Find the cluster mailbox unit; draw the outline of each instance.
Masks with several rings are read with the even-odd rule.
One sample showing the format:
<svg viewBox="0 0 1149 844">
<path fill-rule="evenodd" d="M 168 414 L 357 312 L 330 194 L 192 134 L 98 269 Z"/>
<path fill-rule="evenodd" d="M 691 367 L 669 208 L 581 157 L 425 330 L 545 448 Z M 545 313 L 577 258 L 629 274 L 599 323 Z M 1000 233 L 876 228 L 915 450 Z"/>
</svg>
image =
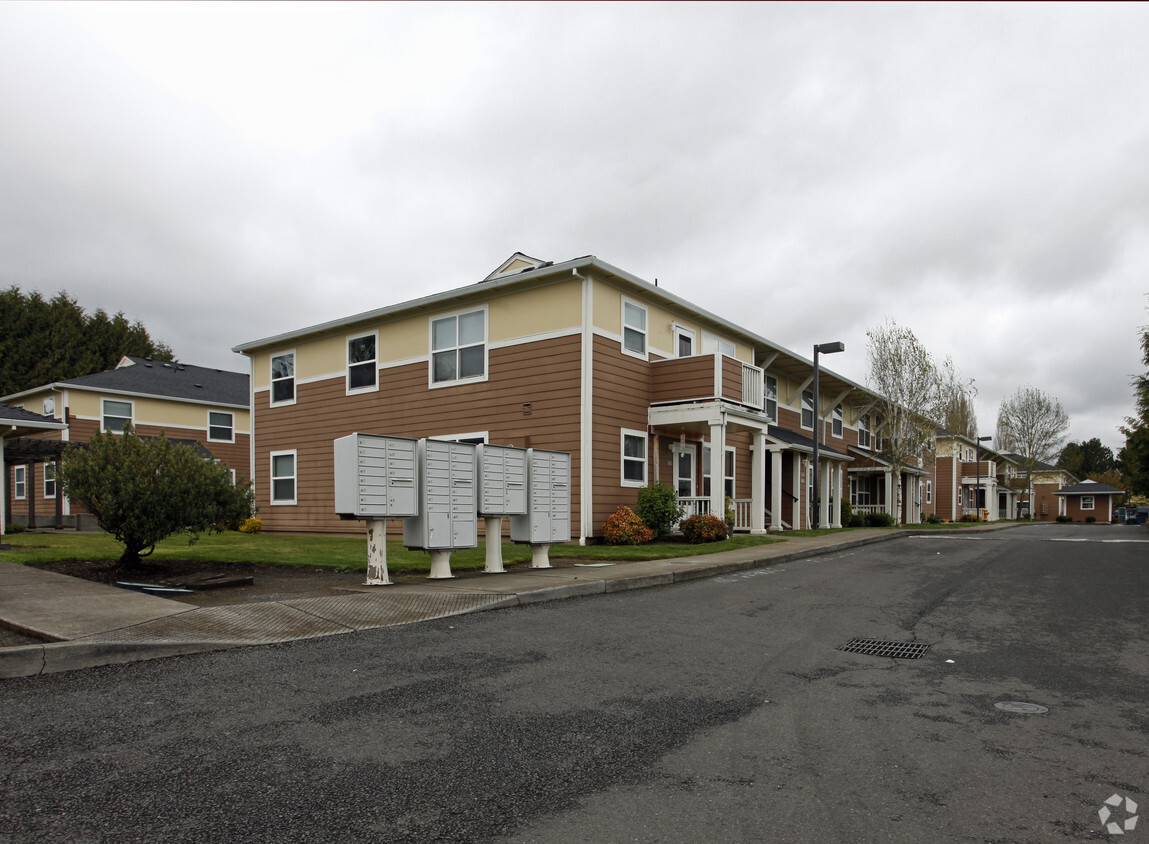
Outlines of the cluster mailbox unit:
<svg viewBox="0 0 1149 844">
<path fill-rule="evenodd" d="M 386 565 L 386 519 L 414 517 L 419 511 L 416 486 L 418 441 L 407 438 L 357 433 L 334 440 L 335 511 L 341 518 L 366 520 L 368 532 L 368 564 L 367 585 L 380 585 L 390 583 Z"/>
<path fill-rule="evenodd" d="M 487 543 L 486 572 L 504 572 L 501 546 L 503 517 L 509 516 L 511 540 L 532 545 L 532 567 L 549 567 L 549 544 L 570 541 L 570 453 L 543 450 L 357 433 L 334 440 L 335 510 L 343 518 L 368 521 L 368 585 L 390 584 L 386 563 L 386 520 L 403 518 L 403 541 L 407 547 L 427 550 L 431 557 L 430 579 L 451 578 L 449 558 L 454 549 L 477 547 L 477 521 L 481 514 L 485 520 Z"/>
</svg>

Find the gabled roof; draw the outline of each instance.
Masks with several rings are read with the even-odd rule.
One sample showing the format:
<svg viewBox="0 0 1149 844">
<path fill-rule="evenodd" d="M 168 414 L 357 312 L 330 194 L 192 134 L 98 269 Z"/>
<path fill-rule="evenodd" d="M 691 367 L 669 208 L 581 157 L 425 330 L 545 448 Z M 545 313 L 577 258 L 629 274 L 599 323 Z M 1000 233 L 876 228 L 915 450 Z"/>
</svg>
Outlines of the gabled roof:
<svg viewBox="0 0 1149 844">
<path fill-rule="evenodd" d="M 0 404 L 0 437 L 20 436 L 29 433 L 47 430 L 61 430 L 68 426 L 51 417 L 34 413 L 21 408 L 14 407 L 4 404 Z"/>
<path fill-rule="evenodd" d="M 1062 488 L 1054 492 L 1055 495 L 1106 495 L 1117 494 L 1124 495 L 1125 491 L 1106 484 L 1090 480 L 1085 481 Z"/>
<path fill-rule="evenodd" d="M 115 369 L 62 381 L 16 394 L 8 398 L 40 392 L 46 389 L 77 389 L 138 396 L 151 396 L 209 404 L 248 408 L 250 404 L 249 376 L 245 374 L 175 362 L 168 362 L 133 356 L 125 356 Z"/>
</svg>

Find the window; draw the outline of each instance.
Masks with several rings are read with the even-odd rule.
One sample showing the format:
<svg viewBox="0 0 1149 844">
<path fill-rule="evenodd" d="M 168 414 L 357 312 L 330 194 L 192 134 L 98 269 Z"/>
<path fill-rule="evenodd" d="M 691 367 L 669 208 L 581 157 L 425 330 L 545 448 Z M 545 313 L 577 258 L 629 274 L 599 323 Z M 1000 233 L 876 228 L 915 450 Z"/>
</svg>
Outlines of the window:
<svg viewBox="0 0 1149 844">
<path fill-rule="evenodd" d="M 290 351 L 271 357 L 271 406 L 295 403 L 295 353 Z"/>
<path fill-rule="evenodd" d="M 843 434 L 843 427 L 844 413 L 843 406 L 840 402 L 833 410 L 832 423 L 832 435 L 837 438 L 842 438 Z"/>
<path fill-rule="evenodd" d="M 131 402 L 118 401 L 103 399 L 102 404 L 102 427 L 104 431 L 123 432 L 126 426 L 132 424 L 132 412 L 133 408 Z"/>
<path fill-rule="evenodd" d="M 208 441 L 234 442 L 234 417 L 232 413 L 224 412 L 208 411 Z"/>
<path fill-rule="evenodd" d="M 377 333 L 349 338 L 347 342 L 347 392 L 372 390 L 377 388 Z"/>
<path fill-rule="evenodd" d="M 736 449 L 732 447 L 725 448 L 724 477 L 725 495 L 732 499 L 734 498 L 735 486 L 735 475 Z"/>
<path fill-rule="evenodd" d="M 1081 496 L 1081 505 L 1080 510 L 1094 510 L 1094 496 L 1086 495 Z"/>
<path fill-rule="evenodd" d="M 764 375 L 764 411 L 770 422 L 777 423 L 778 415 L 778 383 L 776 377 L 769 375 Z"/>
<path fill-rule="evenodd" d="M 20 500 L 26 499 L 27 495 L 27 466 L 14 466 L 13 494 L 15 499 Z"/>
<path fill-rule="evenodd" d="M 812 391 L 808 390 L 804 390 L 802 394 L 801 427 L 804 429 L 812 430 L 814 426 L 814 396 Z"/>
<path fill-rule="evenodd" d="M 932 504 L 932 481 L 927 480 L 925 483 L 925 502 L 928 504 Z"/>
<path fill-rule="evenodd" d="M 701 345 L 701 350 L 703 354 L 721 354 L 730 357 L 736 357 L 736 349 L 734 344 L 703 331 Z"/>
<path fill-rule="evenodd" d="M 432 368 L 432 384 L 440 384 L 478 380 L 486 377 L 486 310 L 478 310 L 436 319 L 431 322 Z"/>
<path fill-rule="evenodd" d="M 621 485 L 628 487 L 646 487 L 647 455 L 647 435 L 640 431 L 623 429 L 621 439 L 622 455 L 621 453 L 622 470 Z"/>
<path fill-rule="evenodd" d="M 276 505 L 296 505 L 296 450 L 283 452 L 272 452 L 270 456 L 271 464 L 271 504 Z"/>
<path fill-rule="evenodd" d="M 693 356 L 695 347 L 695 334 L 694 330 L 677 325 L 674 326 L 675 346 L 675 356 L 679 358 Z"/>
<path fill-rule="evenodd" d="M 963 488 L 958 486 L 957 493 L 957 503 L 958 507 L 963 507 Z"/>
<path fill-rule="evenodd" d="M 858 443 L 859 447 L 868 449 L 871 445 L 870 418 L 870 414 L 862 414 L 858 420 Z"/>
<path fill-rule="evenodd" d="M 55 499 L 57 494 L 56 477 L 56 462 L 49 462 L 44 464 L 44 499 Z"/>
<path fill-rule="evenodd" d="M 55 396 L 49 396 L 43 400 L 43 415 L 48 416 L 53 416 L 55 412 Z"/>
<path fill-rule="evenodd" d="M 647 312 L 645 308 L 634 303 L 623 300 L 623 352 L 644 358 L 647 356 Z"/>
</svg>

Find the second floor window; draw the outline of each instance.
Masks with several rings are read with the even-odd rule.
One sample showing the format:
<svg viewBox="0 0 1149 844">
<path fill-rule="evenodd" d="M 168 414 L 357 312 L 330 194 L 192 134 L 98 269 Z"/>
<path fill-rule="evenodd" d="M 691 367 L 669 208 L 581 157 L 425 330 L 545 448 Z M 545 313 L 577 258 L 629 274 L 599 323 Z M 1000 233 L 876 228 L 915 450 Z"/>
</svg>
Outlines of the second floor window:
<svg viewBox="0 0 1149 844">
<path fill-rule="evenodd" d="M 234 442 L 234 417 L 232 413 L 209 411 L 208 418 L 208 441 Z"/>
<path fill-rule="evenodd" d="M 870 414 L 864 414 L 858 418 L 858 446 L 864 448 L 870 448 L 871 444 L 870 421 Z"/>
<path fill-rule="evenodd" d="M 431 324 L 432 344 L 432 383 L 445 383 L 483 378 L 486 373 L 486 328 L 485 311 L 479 310 L 433 320 Z"/>
<path fill-rule="evenodd" d="M 647 333 L 647 313 L 645 308 L 631 302 L 623 301 L 623 350 L 629 353 L 640 356 L 645 358 L 647 353 L 646 339 Z"/>
<path fill-rule="evenodd" d="M 810 390 L 804 390 L 802 394 L 801 425 L 802 428 L 812 430 L 814 426 L 814 393 Z"/>
<path fill-rule="evenodd" d="M 127 425 L 132 423 L 132 402 L 117 401 L 104 399 L 102 403 L 102 427 L 104 431 L 122 432 Z"/>
<path fill-rule="evenodd" d="M 377 370 L 376 334 L 372 334 L 350 338 L 348 342 L 347 359 L 347 390 L 351 391 L 372 389 L 377 386 Z"/>
<path fill-rule="evenodd" d="M 832 435 L 837 438 L 843 437 L 843 424 L 844 416 L 843 405 L 839 403 L 833 410 L 832 427 Z"/>
<path fill-rule="evenodd" d="M 271 357 L 271 405 L 293 403 L 295 399 L 295 379 L 294 352 L 288 352 Z"/>
<path fill-rule="evenodd" d="M 765 375 L 764 380 L 764 411 L 766 415 L 771 422 L 777 423 L 778 419 L 778 385 L 777 378 L 769 375 Z"/>
</svg>

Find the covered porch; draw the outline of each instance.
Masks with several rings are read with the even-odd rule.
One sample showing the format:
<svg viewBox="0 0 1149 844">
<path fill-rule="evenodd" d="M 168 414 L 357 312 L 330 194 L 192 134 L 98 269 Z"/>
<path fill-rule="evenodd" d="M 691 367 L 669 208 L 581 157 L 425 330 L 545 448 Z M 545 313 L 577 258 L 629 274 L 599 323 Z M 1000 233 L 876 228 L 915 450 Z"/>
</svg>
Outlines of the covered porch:
<svg viewBox="0 0 1149 844">
<path fill-rule="evenodd" d="M 861 459 L 849 468 L 849 493 L 852 512 L 861 514 L 887 513 L 893 517 L 896 523 L 907 524 L 921 524 L 923 504 L 923 482 L 928 474 L 922 467 L 903 466 L 899 468 L 875 453 L 858 454 Z"/>
<path fill-rule="evenodd" d="M 9 487 L 11 467 L 57 460 L 64 445 L 61 441 L 41 439 L 31 435 L 66 430 L 67 425 L 52 418 L 32 413 L 21 408 L 0 405 L 0 507 L 0 547 L 4 547 L 3 537 L 11 515 L 12 491 Z M 24 478 L 28 502 L 35 501 L 31 490 L 27 486 L 31 480 Z M 57 496 L 57 510 L 62 502 L 62 496 Z M 28 516 L 35 520 L 34 510 Z M 62 520 L 62 511 L 56 517 Z"/>
</svg>

